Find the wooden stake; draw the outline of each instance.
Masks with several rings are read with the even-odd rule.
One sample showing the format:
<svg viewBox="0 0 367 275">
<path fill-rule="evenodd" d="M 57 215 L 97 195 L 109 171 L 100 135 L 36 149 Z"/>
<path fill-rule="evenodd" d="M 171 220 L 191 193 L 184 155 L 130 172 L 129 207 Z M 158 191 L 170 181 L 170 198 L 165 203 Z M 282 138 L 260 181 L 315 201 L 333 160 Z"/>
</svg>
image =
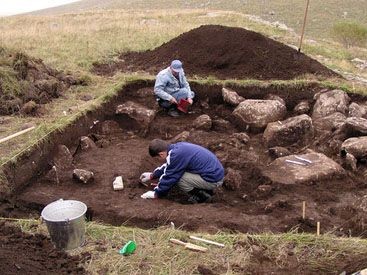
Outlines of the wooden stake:
<svg viewBox="0 0 367 275">
<path fill-rule="evenodd" d="M 302 203 L 302 219 L 305 220 L 305 215 L 306 207 L 306 203 L 304 200 Z"/>
<path fill-rule="evenodd" d="M 185 247 L 185 249 L 187 249 L 199 252 L 206 252 L 208 249 L 205 247 L 200 246 L 190 243 L 186 243 L 177 239 L 173 239 L 173 238 L 169 241 L 175 244 L 181 245 Z"/>
<path fill-rule="evenodd" d="M 303 24 L 302 29 L 301 35 L 300 42 L 298 50 L 299 53 L 301 50 L 301 49 L 304 33 L 306 22 L 308 12 L 309 2 L 311 1 L 307 0 L 306 9 L 305 11 Z"/>
<path fill-rule="evenodd" d="M 206 243 L 215 245 L 221 247 L 225 247 L 225 245 L 220 243 L 205 239 L 194 236 L 190 236 L 191 240 L 192 239 Z"/>
<path fill-rule="evenodd" d="M 317 236 L 320 236 L 320 222 L 317 222 Z"/>
<path fill-rule="evenodd" d="M 18 132 L 7 137 L 0 139 L 0 144 L 11 139 L 23 134 L 28 132 L 36 128 L 34 127 L 36 126 L 32 126 L 32 127 L 26 129 Z"/>
</svg>

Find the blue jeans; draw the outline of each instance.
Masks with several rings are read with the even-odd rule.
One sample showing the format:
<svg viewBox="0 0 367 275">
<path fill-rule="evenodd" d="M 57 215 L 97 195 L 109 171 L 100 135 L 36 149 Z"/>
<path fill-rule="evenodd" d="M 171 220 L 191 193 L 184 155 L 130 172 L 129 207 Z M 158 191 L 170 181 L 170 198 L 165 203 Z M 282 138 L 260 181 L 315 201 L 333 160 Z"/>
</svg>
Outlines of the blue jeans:
<svg viewBox="0 0 367 275">
<path fill-rule="evenodd" d="M 181 99 L 187 99 L 189 95 L 189 91 L 185 88 L 182 88 L 177 91 L 171 94 L 169 94 L 175 98 L 177 102 Z M 165 109 L 169 109 L 176 106 L 177 105 L 173 104 L 166 100 L 164 100 L 158 97 L 156 97 L 156 98 L 158 102 L 159 106 Z M 192 90 L 191 92 L 194 94 L 195 94 Z"/>
</svg>

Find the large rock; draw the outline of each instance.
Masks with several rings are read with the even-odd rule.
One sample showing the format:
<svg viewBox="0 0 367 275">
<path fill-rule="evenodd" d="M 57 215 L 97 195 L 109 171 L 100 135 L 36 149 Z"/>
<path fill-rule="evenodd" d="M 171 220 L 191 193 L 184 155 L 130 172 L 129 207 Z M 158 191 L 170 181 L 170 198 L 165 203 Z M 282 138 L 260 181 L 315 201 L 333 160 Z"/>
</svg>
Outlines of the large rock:
<svg viewBox="0 0 367 275">
<path fill-rule="evenodd" d="M 54 165 L 58 171 L 63 171 L 67 170 L 73 167 L 73 157 L 68 148 L 64 145 L 59 145 L 53 158 Z"/>
<path fill-rule="evenodd" d="M 248 125 L 252 128 L 262 128 L 266 127 L 268 123 L 283 119 L 286 114 L 286 106 L 277 100 L 245 100 L 239 104 L 233 112 L 233 115 L 239 127 L 246 129 Z"/>
<path fill-rule="evenodd" d="M 278 146 L 286 146 L 291 145 L 297 143 L 300 145 L 304 145 L 308 143 L 314 136 L 314 132 L 312 123 L 312 119 L 307 115 L 304 114 L 299 116 L 289 118 L 283 121 L 279 121 L 268 124 L 263 135 L 265 141 L 269 147 Z"/>
<path fill-rule="evenodd" d="M 310 110 L 311 109 L 310 104 L 308 101 L 304 100 L 300 102 L 294 107 L 294 108 L 293 112 L 296 114 L 300 115 L 303 114 L 307 114 Z"/>
<path fill-rule="evenodd" d="M 273 182 L 285 184 L 299 184 L 310 183 L 344 176 L 344 169 L 337 163 L 323 154 L 314 152 L 300 155 L 296 156 L 313 162 L 310 163 L 297 159 L 295 155 L 278 158 L 262 170 L 262 174 L 268 178 Z M 298 162 L 303 164 L 290 163 L 290 161 Z"/>
<path fill-rule="evenodd" d="M 231 168 L 227 168 L 227 172 L 224 179 L 223 185 L 226 189 L 231 190 L 237 190 L 240 188 L 242 179 L 241 172 L 237 170 L 235 170 Z"/>
<path fill-rule="evenodd" d="M 362 136 L 364 137 L 356 137 L 350 138 L 346 140 L 342 143 L 341 150 L 342 154 L 344 155 L 347 153 L 352 154 L 355 158 L 359 159 L 367 157 L 367 136 Z"/>
<path fill-rule="evenodd" d="M 156 111 L 154 110 L 149 109 L 137 103 L 130 101 L 128 101 L 118 106 L 115 113 L 119 115 L 126 115 L 140 124 L 140 128 L 148 128 L 150 124 L 153 120 L 156 114 Z"/>
<path fill-rule="evenodd" d="M 238 95 L 238 93 L 230 89 L 226 88 L 222 88 L 222 94 L 224 102 L 225 102 L 233 106 L 237 106 L 240 103 L 245 100 L 242 96 Z"/>
<path fill-rule="evenodd" d="M 312 117 L 313 120 L 327 116 L 336 112 L 339 112 L 345 115 L 348 113 L 348 107 L 350 100 L 349 96 L 344 91 L 340 90 L 333 90 L 322 93 L 316 94 L 316 102 L 314 105 Z"/>
<path fill-rule="evenodd" d="M 121 128 L 118 122 L 117 122 L 113 120 L 106 120 L 100 123 L 97 122 L 97 126 L 98 132 L 104 135 L 107 135 L 119 132 L 121 132 Z"/>
<path fill-rule="evenodd" d="M 193 123 L 193 127 L 196 129 L 207 131 L 209 131 L 211 129 L 212 125 L 212 121 L 210 117 L 210 116 L 204 114 L 196 118 Z"/>
<path fill-rule="evenodd" d="M 367 119 L 359 117 L 350 117 L 346 119 L 346 120 L 342 130 L 343 131 L 347 133 L 347 136 L 362 135 L 367 135 Z"/>
<path fill-rule="evenodd" d="M 74 178 L 80 182 L 86 184 L 92 182 L 94 179 L 94 174 L 93 172 L 82 169 L 74 169 L 73 172 L 73 178 Z"/>
<path fill-rule="evenodd" d="M 317 119 L 313 120 L 313 124 L 316 131 L 334 131 L 341 128 L 344 125 L 347 118 L 344 114 L 337 112 L 336 112 L 327 116 Z"/>
<path fill-rule="evenodd" d="M 349 105 L 349 109 L 348 116 L 351 117 L 365 117 L 367 114 L 367 110 L 366 106 L 360 105 L 354 102 L 353 102 Z"/>
</svg>

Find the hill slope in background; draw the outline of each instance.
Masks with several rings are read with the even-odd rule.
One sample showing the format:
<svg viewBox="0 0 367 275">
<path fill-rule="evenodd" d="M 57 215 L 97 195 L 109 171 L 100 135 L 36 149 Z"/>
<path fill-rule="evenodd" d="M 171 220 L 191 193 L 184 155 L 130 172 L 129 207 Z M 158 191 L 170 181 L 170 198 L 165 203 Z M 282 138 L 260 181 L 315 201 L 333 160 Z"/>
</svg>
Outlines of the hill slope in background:
<svg viewBox="0 0 367 275">
<path fill-rule="evenodd" d="M 284 23 L 299 33 L 302 25 L 306 1 L 302 0 L 285 1 L 283 0 L 240 0 L 226 1 L 222 0 L 202 2 L 198 0 L 179 0 L 175 1 L 165 0 L 127 0 L 123 1 L 113 0 L 82 0 L 82 1 L 59 7 L 44 10 L 32 13 L 39 15 L 51 15 L 63 13 L 71 13 L 96 9 L 165 9 L 169 8 L 188 9 L 206 9 L 229 10 L 256 15 L 268 21 L 279 21 Z M 367 25 L 367 0 L 348 0 L 344 1 L 338 0 L 326 0 L 324 1 L 311 1 L 309 9 L 308 20 L 306 31 L 309 37 L 322 38 L 329 37 L 331 28 L 334 23 L 341 20 L 354 20 Z"/>
<path fill-rule="evenodd" d="M 168 66 L 173 59 L 182 59 L 187 73 L 191 75 L 212 76 L 222 79 L 230 78 L 277 79 L 291 79 L 306 74 L 312 74 L 327 77 L 334 77 L 338 75 L 315 60 L 283 44 L 268 38 L 258 33 L 241 28 L 229 27 L 214 25 L 205 25 L 184 33 L 159 47 L 150 51 L 125 53 L 120 56 L 121 61 L 112 66 L 108 64 L 95 65 L 94 72 L 101 74 L 110 74 L 117 70 L 126 71 L 134 71 L 143 70 L 155 74 L 160 70 Z"/>
</svg>

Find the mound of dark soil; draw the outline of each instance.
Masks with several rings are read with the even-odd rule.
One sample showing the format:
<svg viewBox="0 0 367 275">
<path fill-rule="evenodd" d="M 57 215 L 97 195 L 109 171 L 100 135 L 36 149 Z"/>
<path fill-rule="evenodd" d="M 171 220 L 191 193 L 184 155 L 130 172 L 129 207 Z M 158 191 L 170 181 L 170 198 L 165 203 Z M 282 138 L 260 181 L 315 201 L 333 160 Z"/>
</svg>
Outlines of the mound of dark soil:
<svg viewBox="0 0 367 275">
<path fill-rule="evenodd" d="M 59 96 L 72 85 L 83 85 L 87 83 L 82 79 L 77 79 L 71 75 L 60 72 L 44 64 L 42 60 L 38 59 L 32 58 L 22 53 L 11 53 L 4 49 L 0 48 L 0 115 L 7 115 L 17 113 L 28 114 L 33 115 L 37 113 L 40 104 L 44 104 Z"/>
<path fill-rule="evenodd" d="M 3 221 L 0 224 L 0 264 L 1 274 L 86 274 L 85 270 L 81 267 L 78 266 L 80 261 L 79 257 L 73 256 L 74 257 L 69 256 L 64 252 L 55 249 L 53 245 L 47 237 L 39 234 L 33 235 L 23 233 L 19 228 L 10 226 Z"/>
<path fill-rule="evenodd" d="M 136 52 L 127 53 L 120 56 L 121 61 L 113 65 L 109 64 L 95 65 L 94 71 L 99 74 L 110 74 L 117 70 L 128 71 L 144 70 L 154 74 L 168 66 L 173 59 L 179 59 L 184 62 L 185 72 L 189 75 L 214 76 L 221 79 L 231 78 L 274 79 L 292 79 L 303 74 L 313 74 L 326 77 L 334 77 L 338 75 L 317 61 L 290 47 L 266 37 L 258 33 L 241 28 L 229 27 L 214 25 L 205 25 L 185 33 L 153 50 L 140 53 Z"/>
</svg>

